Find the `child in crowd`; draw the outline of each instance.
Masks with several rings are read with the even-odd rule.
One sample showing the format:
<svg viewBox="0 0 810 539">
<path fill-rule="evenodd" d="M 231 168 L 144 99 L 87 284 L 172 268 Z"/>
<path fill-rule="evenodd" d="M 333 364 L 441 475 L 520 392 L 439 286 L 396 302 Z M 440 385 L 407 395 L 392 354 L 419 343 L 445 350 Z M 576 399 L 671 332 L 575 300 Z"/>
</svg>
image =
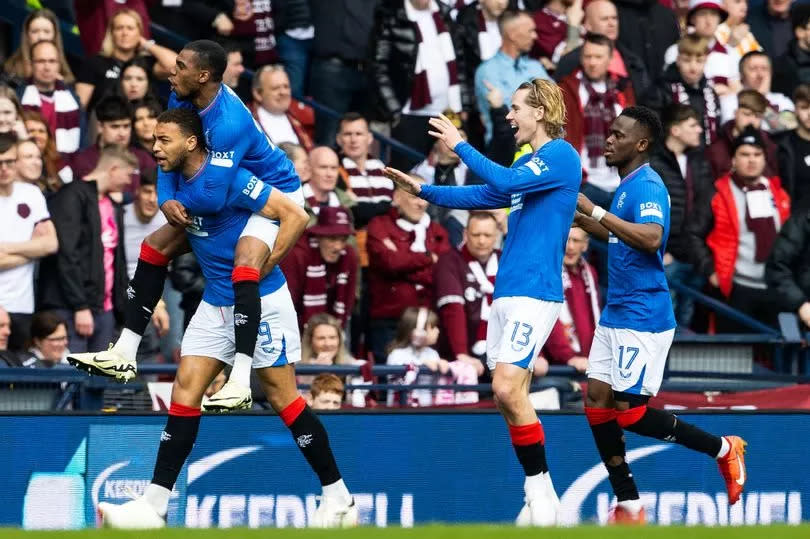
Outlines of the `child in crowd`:
<svg viewBox="0 0 810 539">
<path fill-rule="evenodd" d="M 404 376 L 393 377 L 392 382 L 406 385 L 411 384 L 447 384 L 451 383 L 470 384 L 477 384 L 478 380 L 474 365 L 458 361 L 449 362 L 440 358 L 438 353 L 434 348 L 439 336 L 438 317 L 435 312 L 423 307 L 410 307 L 402 314 L 394 341 L 389 346 L 387 365 L 405 365 L 408 369 Z M 451 390 L 442 390 L 418 389 L 408 393 L 407 406 L 426 406 L 456 404 L 477 402 L 477 392 L 461 392 L 456 394 Z M 391 391 L 388 396 L 387 406 L 392 406 L 398 403 L 399 392 Z"/>
</svg>

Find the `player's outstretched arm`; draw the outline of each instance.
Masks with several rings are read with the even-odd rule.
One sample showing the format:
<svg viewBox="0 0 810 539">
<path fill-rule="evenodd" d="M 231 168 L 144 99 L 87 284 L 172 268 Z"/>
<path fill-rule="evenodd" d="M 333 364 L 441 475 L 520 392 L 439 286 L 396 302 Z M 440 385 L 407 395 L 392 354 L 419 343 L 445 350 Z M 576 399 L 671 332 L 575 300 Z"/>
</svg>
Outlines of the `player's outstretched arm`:
<svg viewBox="0 0 810 539">
<path fill-rule="evenodd" d="M 606 211 L 602 208 L 596 206 L 582 193 L 578 194 L 577 211 L 589 217 L 590 221 L 612 233 L 620 240 L 632 248 L 654 254 L 659 248 L 663 240 L 663 224 L 652 222 L 635 223 L 624 220 L 611 213 Z M 596 215 L 593 213 L 596 207 Z"/>
<path fill-rule="evenodd" d="M 499 193 L 517 193 L 543 191 L 563 187 L 570 187 L 572 173 L 581 175 L 581 164 L 560 162 L 557 154 L 547 156 L 538 161 L 530 160 L 519 166 L 508 168 L 492 161 L 480 153 L 471 145 L 463 140 L 457 128 L 443 114 L 437 118 L 431 118 L 429 122 L 433 130 L 428 133 L 447 144 L 475 174 L 479 176 L 486 184 Z M 538 158 L 543 157 L 544 150 L 541 149 Z"/>
<path fill-rule="evenodd" d="M 487 185 L 459 186 L 432 186 L 422 184 L 407 174 L 391 167 L 387 167 L 384 174 L 393 181 L 400 188 L 413 195 L 418 196 L 431 203 L 445 207 L 461 209 L 497 209 L 509 207 L 511 202 L 510 195 L 496 192 Z"/>
<path fill-rule="evenodd" d="M 309 218 L 305 210 L 297 204 L 290 198 L 277 189 L 272 189 L 271 193 L 262 209 L 258 213 L 267 218 L 279 221 L 279 232 L 272 251 L 264 265 L 262 274 L 265 275 L 282 260 L 299 239 L 306 227 Z"/>
</svg>

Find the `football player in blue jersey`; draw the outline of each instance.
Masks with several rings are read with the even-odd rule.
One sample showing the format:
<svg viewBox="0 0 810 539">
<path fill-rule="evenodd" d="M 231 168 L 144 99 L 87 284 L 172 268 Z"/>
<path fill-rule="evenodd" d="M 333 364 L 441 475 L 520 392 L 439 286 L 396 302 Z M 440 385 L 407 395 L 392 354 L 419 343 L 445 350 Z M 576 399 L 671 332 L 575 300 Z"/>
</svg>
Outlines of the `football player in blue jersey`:
<svg viewBox="0 0 810 539">
<path fill-rule="evenodd" d="M 492 387 L 497 406 L 507 422 L 513 447 L 526 475 L 524 486 L 526 503 L 518 518 L 518 523 L 544 526 L 556 524 L 559 504 L 548 470 L 542 426 L 528 397 L 533 365 L 558 317 L 563 301 L 561 268 L 583 170 L 577 151 L 562 138 L 566 115 L 560 87 L 550 81 L 536 79 L 520 86 L 513 95 L 511 110 L 507 117 L 515 131 L 516 145 L 531 144 L 532 152 L 520 158 L 508 169 L 487 159 L 462 139 L 458 131 L 445 116 L 430 119 L 431 135 L 444 142 L 484 181 L 483 185 L 450 187 L 423 185 L 401 172 L 390 168 L 385 171 L 401 188 L 432 203 L 452 208 L 477 209 L 510 208 L 507 235 L 497 274 L 487 332 L 487 361 L 493 377 Z"/>
<path fill-rule="evenodd" d="M 303 206 L 304 201 L 299 178 L 285 154 L 270 142 L 240 99 L 221 80 L 227 61 L 225 50 L 215 42 L 203 40 L 188 43 L 177 56 L 175 68 L 169 79 L 173 89 L 168 108 L 188 108 L 199 113 L 210 152 L 210 165 L 224 169 L 245 168 L 258 178 L 285 193 Z M 144 240 L 135 274 L 129 285 L 124 327 L 120 336 L 109 351 L 70 355 L 67 360 L 81 369 L 126 381 L 136 376 L 136 353 L 143 334 L 162 292 L 169 260 L 180 254 L 186 244 L 184 228 L 189 225 L 188 211 L 175 195 L 179 185 L 171 176 L 159 171 L 158 188 L 159 203 L 169 223 Z M 247 221 L 238 244 L 231 276 L 235 297 L 236 354 L 230 379 L 221 390 L 207 401 L 205 408 L 219 410 L 249 408 L 251 404 L 249 385 L 250 367 L 260 320 L 259 279 L 262 267 L 274 246 L 279 229 L 275 223 L 257 214 Z M 199 194 L 198 209 L 208 214 L 219 211 L 225 203 L 228 184 L 225 175 L 207 177 L 208 188 Z"/>
<path fill-rule="evenodd" d="M 660 177 L 649 165 L 649 151 L 664 136 L 660 121 L 654 112 L 644 107 L 629 107 L 611 125 L 604 147 L 607 165 L 618 167 L 621 183 L 614 196 L 610 211 L 595 205 L 583 194 L 579 195 L 576 223 L 592 235 L 608 243 L 608 288 L 606 304 L 597 326 L 589 356 L 587 397 L 585 411 L 600 455 L 606 467 L 618 504 L 611 512 L 609 520 L 616 523 L 644 523 L 645 515 L 636 486 L 625 457 L 624 429 L 642 435 L 680 444 L 716 459 L 726 483 L 730 505 L 738 501 L 746 480 L 744 460 L 745 442 L 737 436 L 717 437 L 685 422 L 670 412 L 647 407 L 648 399 L 659 391 L 676 324 L 663 263 L 670 223 L 669 195 Z"/>
<path fill-rule="evenodd" d="M 258 284 L 261 301 L 260 321 L 253 365 L 269 402 L 289 429 L 299 448 L 321 481 L 323 496 L 310 524 L 316 527 L 351 526 L 357 523 L 357 508 L 340 475 L 324 427 L 298 393 L 293 364 L 301 359 L 297 317 L 284 277 L 276 264 L 302 233 L 308 220 L 306 212 L 289 198 L 245 169 L 227 169 L 229 186 L 224 207 L 214 214 L 206 213 L 204 190 L 209 176 L 223 174 L 212 162 L 212 152 L 205 149 L 202 123 L 196 113 L 186 109 L 172 109 L 159 116 L 156 129 L 155 154 L 161 169 L 177 181 L 176 200 L 182 204 L 189 218 L 186 228 L 188 241 L 200 265 L 206 281 L 203 298 L 183 337 L 180 365 L 173 386 L 168 420 L 161 436 L 153 478 L 141 497 L 121 505 L 102 503 L 98 507 L 105 525 L 117 528 L 155 528 L 164 526 L 171 491 L 196 439 L 200 420 L 200 407 L 204 391 L 225 365 L 232 363 L 235 350 L 234 319 L 234 294 L 231 279 L 234 258 L 241 231 L 254 213 L 279 222 L 278 239 Z"/>
</svg>

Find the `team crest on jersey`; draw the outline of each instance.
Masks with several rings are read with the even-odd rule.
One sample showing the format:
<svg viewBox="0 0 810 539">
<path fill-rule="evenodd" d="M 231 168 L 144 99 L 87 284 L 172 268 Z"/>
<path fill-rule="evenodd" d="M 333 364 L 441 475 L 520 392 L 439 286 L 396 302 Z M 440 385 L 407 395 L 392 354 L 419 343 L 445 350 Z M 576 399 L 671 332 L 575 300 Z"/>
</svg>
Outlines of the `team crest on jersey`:
<svg viewBox="0 0 810 539">
<path fill-rule="evenodd" d="M 212 148 L 210 133 L 211 133 L 211 129 L 210 128 L 205 130 L 204 135 L 205 140 L 208 148 Z"/>
<path fill-rule="evenodd" d="M 622 192 L 618 200 L 617 204 L 617 208 L 622 208 L 623 206 L 623 204 L 627 194 L 626 192 Z"/>
</svg>

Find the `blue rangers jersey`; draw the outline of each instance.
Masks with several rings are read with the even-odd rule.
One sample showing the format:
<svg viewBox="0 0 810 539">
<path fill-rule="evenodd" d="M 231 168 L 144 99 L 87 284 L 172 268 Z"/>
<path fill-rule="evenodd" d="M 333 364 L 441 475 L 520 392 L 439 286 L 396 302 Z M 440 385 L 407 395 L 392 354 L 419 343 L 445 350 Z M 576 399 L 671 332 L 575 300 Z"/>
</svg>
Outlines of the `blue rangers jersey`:
<svg viewBox="0 0 810 539">
<path fill-rule="evenodd" d="M 193 224 L 186 228 L 188 240 L 201 268 L 206 281 L 203 300 L 214 306 L 231 306 L 235 303 L 231 275 L 233 270 L 235 249 L 241 233 L 250 216 L 263 208 L 272 191 L 271 187 L 245 169 L 223 169 L 212 164 L 213 158 L 210 152 L 204 164 L 194 176 L 186 180 L 180 172 L 166 173 L 178 186 L 176 198 L 188 211 Z M 227 177 L 230 181 L 225 204 L 219 212 L 212 214 L 201 211 L 206 206 L 198 201 L 207 199 L 199 193 L 206 188 L 205 176 L 211 174 Z M 279 267 L 274 267 L 272 271 L 259 282 L 260 297 L 275 291 L 285 284 L 285 279 Z"/>
<path fill-rule="evenodd" d="M 670 227 L 670 204 L 668 192 L 659 175 L 646 163 L 623 178 L 619 187 L 615 192 L 610 212 L 623 220 L 634 223 L 656 223 L 664 229 L 661 245 L 654 254 L 631 248 L 610 232 L 608 248 L 608 283 L 607 302 L 599 323 L 606 327 L 656 333 L 673 329 L 676 325 L 668 286 L 665 274 L 663 260 Z"/>
<path fill-rule="evenodd" d="M 271 143 L 240 98 L 229 88 L 223 84 L 210 104 L 204 109 L 198 110 L 189 102 L 179 100 L 173 91 L 170 96 L 168 108 L 188 108 L 198 112 L 202 121 L 207 145 L 211 155 L 211 163 L 220 167 L 233 169 L 244 168 L 261 180 L 285 193 L 294 192 L 302 186 L 291 162 L 281 150 Z M 229 183 L 221 184 L 212 183 L 218 178 L 206 178 L 211 185 L 205 194 L 211 198 L 198 200 L 200 214 L 210 214 L 216 212 L 225 204 Z M 158 201 L 161 206 L 167 200 L 174 199 L 178 186 L 175 176 L 164 173 L 158 169 Z"/>
<path fill-rule="evenodd" d="M 448 207 L 466 209 L 491 209 L 509 207 L 508 230 L 495 282 L 494 298 L 517 296 L 556 302 L 563 302 L 562 263 L 569 231 L 573 218 L 582 177 L 582 168 L 578 152 L 564 139 L 554 139 L 545 144 L 532 154 L 522 156 L 509 168 L 498 165 L 482 155 L 465 141 L 457 145 L 455 151 L 469 168 L 485 181 L 484 185 L 456 187 L 423 185 L 420 196 L 429 202 Z"/>
</svg>

